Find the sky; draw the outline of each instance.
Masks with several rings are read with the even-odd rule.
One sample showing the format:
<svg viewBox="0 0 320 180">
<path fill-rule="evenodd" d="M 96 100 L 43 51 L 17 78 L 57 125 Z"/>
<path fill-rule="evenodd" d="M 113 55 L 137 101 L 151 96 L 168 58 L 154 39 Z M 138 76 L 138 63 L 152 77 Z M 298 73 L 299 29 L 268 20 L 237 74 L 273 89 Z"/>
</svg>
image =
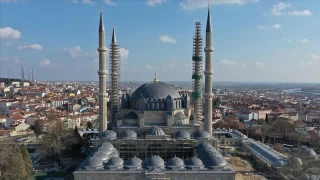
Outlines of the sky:
<svg viewBox="0 0 320 180">
<path fill-rule="evenodd" d="M 210 1 L 213 36 L 213 81 L 242 81 L 277 82 L 320 82 L 320 23 L 319 19 L 320 7 L 320 1 L 311 0 L 297 1 L 253 0 L 86 0 L 0 0 L 0 77 L 9 77 L 9 70 L 12 77 L 21 77 L 21 64 L 23 64 L 26 78 L 33 67 L 35 80 L 98 81 L 98 55 L 97 51 L 98 43 L 98 31 L 100 8 L 102 6 L 108 45 L 111 41 L 112 27 L 115 26 L 117 38 L 120 48 L 121 73 L 119 78 L 123 81 L 152 81 L 156 70 L 159 81 L 191 81 L 192 71 L 192 57 L 193 37 L 195 26 L 195 20 L 202 21 L 202 35 L 204 39 L 208 5 Z M 109 70 L 109 58 L 107 58 L 107 67 Z"/>
</svg>

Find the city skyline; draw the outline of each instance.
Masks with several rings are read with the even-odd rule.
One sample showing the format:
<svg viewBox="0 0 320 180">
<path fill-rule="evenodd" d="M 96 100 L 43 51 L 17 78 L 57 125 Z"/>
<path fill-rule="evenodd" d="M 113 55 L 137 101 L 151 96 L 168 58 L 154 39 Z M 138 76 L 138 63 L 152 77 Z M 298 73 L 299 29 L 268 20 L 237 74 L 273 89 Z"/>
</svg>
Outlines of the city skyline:
<svg viewBox="0 0 320 180">
<path fill-rule="evenodd" d="M 111 42 L 112 28 L 115 24 L 120 51 L 122 68 L 120 77 L 121 81 L 152 81 L 156 70 L 160 81 L 191 81 L 192 69 L 192 40 L 194 21 L 200 20 L 204 30 L 206 19 L 206 10 L 208 1 L 198 1 L 184 0 L 180 1 L 164 0 L 134 1 L 136 2 L 109 0 L 99 1 L 81 0 L 59 1 L 42 3 L 38 1 L 0 0 L 1 17 L 0 26 L 0 43 L 1 77 L 8 77 L 7 68 L 14 72 L 16 78 L 20 76 L 21 63 L 28 69 L 34 68 L 35 80 L 64 80 L 97 81 L 98 59 L 97 46 L 98 18 L 101 4 L 104 11 L 104 19 L 108 46 Z M 280 82 L 319 82 L 320 73 L 316 67 L 320 67 L 320 37 L 315 33 L 320 31 L 320 26 L 316 19 L 319 9 L 320 2 L 300 2 L 245 0 L 229 0 L 227 1 L 210 1 L 211 9 L 213 36 L 213 46 L 215 50 L 213 54 L 213 81 L 269 81 Z M 205 37 L 204 31 L 201 38 Z"/>
</svg>

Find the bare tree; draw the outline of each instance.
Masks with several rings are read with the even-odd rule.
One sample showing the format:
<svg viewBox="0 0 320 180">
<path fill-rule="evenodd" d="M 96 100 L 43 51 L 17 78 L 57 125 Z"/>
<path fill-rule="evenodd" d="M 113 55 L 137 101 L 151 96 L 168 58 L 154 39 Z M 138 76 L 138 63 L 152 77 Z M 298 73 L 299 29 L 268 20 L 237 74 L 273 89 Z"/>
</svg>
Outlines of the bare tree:
<svg viewBox="0 0 320 180">
<path fill-rule="evenodd" d="M 70 147 L 71 147 L 71 145 L 78 142 L 78 140 L 75 136 L 74 131 L 71 129 L 65 129 L 63 123 L 60 119 L 53 115 L 48 115 L 48 121 L 46 131 L 40 140 L 41 149 L 42 155 L 50 154 L 53 155 L 54 159 L 59 158 L 63 151 Z"/>
</svg>

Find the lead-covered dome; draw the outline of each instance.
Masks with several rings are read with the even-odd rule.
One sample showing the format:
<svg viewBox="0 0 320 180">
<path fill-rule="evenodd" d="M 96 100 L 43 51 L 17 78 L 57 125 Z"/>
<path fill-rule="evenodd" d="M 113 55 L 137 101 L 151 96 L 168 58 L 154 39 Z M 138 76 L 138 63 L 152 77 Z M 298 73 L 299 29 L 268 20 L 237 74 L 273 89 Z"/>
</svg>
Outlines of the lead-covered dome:
<svg viewBox="0 0 320 180">
<path fill-rule="evenodd" d="M 175 138 L 178 139 L 190 139 L 190 133 L 188 131 L 184 130 L 180 130 L 175 133 Z"/>
<path fill-rule="evenodd" d="M 118 157 L 114 157 L 112 158 L 104 165 L 108 168 L 118 168 L 123 167 L 123 165 L 124 161 L 120 158 Z"/>
<path fill-rule="evenodd" d="M 186 166 L 190 168 L 199 168 L 203 167 L 203 163 L 199 158 L 195 157 L 191 158 L 189 158 L 186 163 Z"/>
<path fill-rule="evenodd" d="M 194 134 L 194 138 L 197 139 L 206 139 L 211 137 L 209 133 L 206 131 L 199 131 L 195 133 Z"/>
<path fill-rule="evenodd" d="M 103 160 L 101 158 L 94 156 L 92 157 L 90 157 L 89 160 L 89 166 L 94 167 L 98 167 L 103 165 Z"/>
<path fill-rule="evenodd" d="M 125 139 L 137 139 L 137 133 L 135 131 L 131 130 L 127 130 L 122 133 L 122 138 Z"/>
<path fill-rule="evenodd" d="M 101 158 L 103 161 L 107 160 L 109 158 L 108 154 L 105 153 L 101 151 L 98 151 L 94 153 L 94 156 Z"/>
<path fill-rule="evenodd" d="M 133 168 L 141 168 L 142 164 L 142 160 L 139 158 L 135 157 L 130 159 L 125 163 L 125 167 L 130 169 Z"/>
<path fill-rule="evenodd" d="M 180 96 L 176 89 L 172 86 L 168 84 L 161 82 L 150 82 L 142 85 L 138 88 L 135 91 L 132 95 L 131 98 L 133 100 L 138 100 L 141 96 L 145 98 L 146 99 L 161 99 L 165 98 L 169 95 L 173 98 L 179 98 Z"/>
<path fill-rule="evenodd" d="M 163 167 L 164 165 L 164 161 L 161 157 L 157 156 L 153 156 L 149 158 L 148 158 L 145 164 L 146 167 L 148 168 Z"/>
<path fill-rule="evenodd" d="M 174 157 L 170 159 L 169 159 L 167 163 L 167 167 L 172 168 L 180 168 L 184 167 L 184 163 L 182 159 L 178 157 Z"/>
<path fill-rule="evenodd" d="M 159 127 L 155 126 L 157 127 L 153 127 L 149 130 L 147 134 L 149 135 L 156 136 L 165 136 L 166 135 L 164 131 Z"/>
<path fill-rule="evenodd" d="M 117 138 L 117 134 L 113 131 L 112 130 L 108 130 L 103 133 L 103 138 L 113 140 Z"/>
</svg>

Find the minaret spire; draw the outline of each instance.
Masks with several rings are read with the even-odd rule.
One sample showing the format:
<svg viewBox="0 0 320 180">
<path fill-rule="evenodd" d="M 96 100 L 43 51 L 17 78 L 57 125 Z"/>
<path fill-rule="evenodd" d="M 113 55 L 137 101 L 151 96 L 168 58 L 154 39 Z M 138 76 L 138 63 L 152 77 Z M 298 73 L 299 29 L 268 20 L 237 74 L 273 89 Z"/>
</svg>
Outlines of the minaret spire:
<svg viewBox="0 0 320 180">
<path fill-rule="evenodd" d="M 157 73 L 155 71 L 155 75 L 154 82 L 158 82 Z"/>
<path fill-rule="evenodd" d="M 99 132 L 100 136 L 102 136 L 104 131 L 107 129 L 107 103 L 108 99 L 107 88 L 106 80 L 107 74 L 106 65 L 107 67 L 106 60 L 107 53 L 106 42 L 106 38 L 103 20 L 102 7 L 101 8 L 100 14 L 99 33 L 99 46 L 97 50 L 98 50 L 99 54 L 99 68 L 98 72 L 99 78 Z"/>
<path fill-rule="evenodd" d="M 112 39 L 112 43 L 116 43 L 116 37 L 115 26 L 113 24 L 113 28 Z"/>
<path fill-rule="evenodd" d="M 206 47 L 204 48 L 205 54 L 205 69 L 204 73 L 205 77 L 205 92 L 204 97 L 205 101 L 204 114 L 204 130 L 208 132 L 211 136 L 212 134 L 212 96 L 213 98 L 212 89 L 212 77 L 213 73 L 212 64 L 212 55 L 214 48 L 213 50 L 212 43 L 212 35 L 211 22 L 210 11 L 210 7 L 208 4 L 208 14 L 207 18 L 206 35 Z"/>
<path fill-rule="evenodd" d="M 208 1 L 208 10 L 207 21 L 206 28 L 206 32 L 212 32 L 211 20 L 210 11 L 210 5 Z"/>
<path fill-rule="evenodd" d="M 119 110 L 120 106 L 119 90 L 120 72 L 120 62 L 119 58 L 120 58 L 119 50 L 119 46 L 117 43 L 115 30 L 115 26 L 113 25 L 112 39 L 111 41 L 109 54 L 110 62 L 110 73 L 111 87 L 111 91 L 110 106 L 112 111 L 111 116 L 111 121 L 116 121 L 116 115 Z"/>
</svg>

